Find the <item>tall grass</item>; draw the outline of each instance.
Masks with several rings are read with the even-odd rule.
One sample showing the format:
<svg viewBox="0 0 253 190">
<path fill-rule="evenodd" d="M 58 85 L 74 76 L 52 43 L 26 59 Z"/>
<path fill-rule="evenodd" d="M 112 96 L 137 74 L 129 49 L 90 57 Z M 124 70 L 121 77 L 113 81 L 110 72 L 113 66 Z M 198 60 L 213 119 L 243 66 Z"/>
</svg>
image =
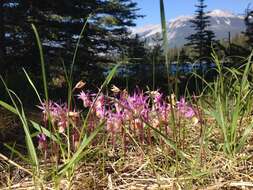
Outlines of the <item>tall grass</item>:
<svg viewBox="0 0 253 190">
<path fill-rule="evenodd" d="M 35 26 L 32 23 L 32 28 L 34 32 L 36 39 L 39 51 L 40 58 L 41 68 L 42 75 L 43 79 L 43 83 L 44 91 L 46 102 L 48 102 L 49 96 L 48 98 L 48 93 L 47 82 L 46 75 L 45 64 L 43 51 L 42 46 L 38 32 Z M 33 86 L 34 88 L 34 85 Z"/>
<path fill-rule="evenodd" d="M 214 118 L 221 131 L 224 140 L 223 145 L 224 152 L 231 156 L 233 156 L 242 150 L 246 143 L 247 138 L 252 131 L 253 124 L 250 120 L 245 123 L 246 118 L 250 117 L 252 110 L 252 97 L 253 93 L 250 79 L 251 75 L 251 71 L 252 59 L 253 51 L 247 59 L 245 64 L 239 69 L 232 69 L 223 67 L 215 53 L 213 53 L 213 58 L 217 66 L 216 70 L 218 74 L 217 79 L 209 89 L 211 93 L 210 96 L 214 97 L 212 106 L 204 109 L 209 116 Z"/>
<path fill-rule="evenodd" d="M 37 184 L 39 181 L 39 187 L 43 188 L 44 177 L 48 176 L 55 178 L 55 188 L 59 188 L 57 182 L 65 175 L 69 181 L 69 188 L 71 188 L 71 181 L 73 173 L 78 166 L 78 162 L 85 156 L 84 151 L 91 143 L 96 136 L 99 132 L 104 126 L 104 122 L 100 123 L 98 127 L 92 133 L 88 134 L 84 134 L 85 130 L 83 129 L 87 128 L 87 118 L 89 117 L 90 109 L 87 115 L 85 120 L 83 121 L 82 132 L 79 144 L 77 148 L 74 153 L 70 148 L 70 139 L 71 139 L 69 131 L 68 131 L 66 139 L 67 139 L 67 146 L 65 147 L 64 143 L 60 134 L 55 132 L 54 126 L 54 122 L 50 120 L 50 114 L 48 105 L 49 99 L 46 75 L 46 70 L 43 52 L 43 50 L 38 31 L 34 25 L 31 26 L 34 32 L 36 39 L 40 55 L 41 69 L 43 81 L 44 91 L 46 110 L 49 114 L 48 129 L 42 126 L 36 122 L 29 119 L 26 115 L 23 107 L 22 102 L 14 92 L 8 88 L 2 77 L 1 79 L 11 100 L 12 105 L 7 104 L 6 102 L 0 101 L 0 105 L 18 116 L 22 124 L 23 128 L 25 132 L 25 136 L 29 157 L 28 159 L 16 150 L 7 145 L 5 146 L 8 148 L 16 155 L 25 161 L 27 161 L 27 164 L 32 164 L 33 168 L 29 173 L 34 175 L 32 176 L 35 181 L 34 187 L 38 188 Z M 40 168 L 40 159 L 38 158 L 38 154 L 37 149 L 34 143 L 34 137 L 39 133 L 43 133 L 46 137 L 50 139 L 50 144 L 49 148 L 54 152 L 54 147 L 57 146 L 60 148 L 60 155 L 58 155 L 55 161 L 56 165 L 53 164 L 51 168 L 46 172 L 46 176 L 41 174 L 44 173 L 44 169 Z M 73 91 L 72 88 L 72 76 L 73 68 L 77 54 L 79 45 L 87 23 L 87 20 L 82 30 L 79 37 L 75 50 L 72 63 L 70 72 L 70 76 L 66 76 L 67 78 L 69 90 L 68 97 L 68 105 L 70 105 L 71 100 Z M 96 98 L 110 82 L 116 71 L 119 65 L 118 63 L 112 70 L 106 78 L 99 91 Z M 42 99 L 33 82 L 25 70 L 24 69 L 24 73 L 37 96 L 40 103 L 43 103 Z M 58 166 L 58 159 L 63 158 L 63 163 Z M 31 126 L 36 132 L 31 134 Z M 68 109 L 71 109 L 70 106 L 68 106 Z M 67 122 L 71 125 L 70 121 Z M 11 164 L 14 162 L 10 162 Z"/>
<path fill-rule="evenodd" d="M 169 64 L 168 49 L 169 45 L 168 40 L 167 26 L 165 13 L 164 2 L 163 0 L 160 0 L 160 9 L 161 21 L 162 37 L 162 45 L 165 59 L 165 63 L 166 71 L 168 81 L 168 92 L 169 94 L 173 92 L 172 90 L 172 86 L 170 82 L 170 74 L 169 76 L 170 69 Z"/>
<path fill-rule="evenodd" d="M 24 110 L 22 103 L 22 102 L 14 92 L 8 88 L 2 77 L 0 77 L 10 98 L 12 103 L 14 107 L 13 107 L 8 104 L 4 102 L 0 101 L 0 105 L 4 107 L 8 110 L 18 115 L 18 117 L 22 124 L 25 134 L 25 140 L 29 156 L 29 158 L 28 159 L 32 167 L 32 171 L 30 171 L 30 172 L 34 173 L 33 178 L 35 182 L 35 186 L 37 186 L 38 179 L 40 179 L 40 171 L 39 160 L 37 155 L 35 146 L 33 142 L 32 137 L 30 130 L 31 130 L 26 116 Z"/>
</svg>

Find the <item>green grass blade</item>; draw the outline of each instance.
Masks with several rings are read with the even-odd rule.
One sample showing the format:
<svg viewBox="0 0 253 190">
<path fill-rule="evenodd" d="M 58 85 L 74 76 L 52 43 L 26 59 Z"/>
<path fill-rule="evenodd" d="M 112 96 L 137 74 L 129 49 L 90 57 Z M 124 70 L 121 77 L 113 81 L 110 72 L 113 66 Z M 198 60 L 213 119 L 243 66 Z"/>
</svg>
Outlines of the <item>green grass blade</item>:
<svg viewBox="0 0 253 190">
<path fill-rule="evenodd" d="M 239 152 L 244 146 L 247 139 L 251 133 L 251 132 L 253 128 L 253 123 L 251 124 L 246 128 L 241 136 L 241 137 L 236 148 L 236 152 Z"/>
<path fill-rule="evenodd" d="M 170 78 L 169 71 L 170 73 L 169 69 L 169 65 L 168 48 L 168 39 L 167 32 L 166 19 L 164 5 L 164 1 L 162 0 L 160 0 L 160 11 L 162 32 L 162 36 L 163 42 L 162 44 L 165 58 L 165 64 L 166 70 L 168 81 L 167 80 L 168 84 L 168 90 L 170 95 L 172 91 L 172 86 L 169 80 Z"/>
<path fill-rule="evenodd" d="M 11 151 L 11 152 L 15 154 L 24 161 L 29 164 L 30 164 L 30 160 L 28 159 L 24 156 L 22 155 L 24 154 L 22 154 L 16 150 L 12 147 L 7 144 L 5 144 L 3 145 Z"/>
<path fill-rule="evenodd" d="M 33 164 L 36 168 L 37 172 L 39 172 L 39 163 L 38 158 L 36 152 L 35 146 L 34 146 L 29 128 L 29 126 L 27 122 L 27 119 L 24 112 L 22 105 L 22 103 L 18 97 L 13 91 L 9 90 L 7 86 L 2 77 L 0 77 L 9 96 L 13 104 L 17 114 L 22 124 L 25 134 L 27 144 L 28 148 L 28 152 L 31 158 Z M 14 99 L 13 95 L 16 97 L 19 102 L 21 106 L 20 111 L 17 105 L 15 100 Z M 7 109 L 12 110 L 12 108 L 6 104 L 1 104 L 1 106 L 6 106 Z"/>
<path fill-rule="evenodd" d="M 73 68 L 75 63 L 79 47 L 81 40 L 83 36 L 84 32 L 89 20 L 92 15 L 91 13 L 87 18 L 79 35 L 78 40 L 76 44 L 76 45 L 73 58 L 72 60 L 70 74 L 70 81 L 72 81 Z"/>
<path fill-rule="evenodd" d="M 164 134 L 161 132 L 156 128 L 155 128 L 146 122 L 145 123 L 145 124 L 161 137 L 162 137 L 162 138 L 166 144 L 170 147 L 175 151 L 176 151 L 179 156 L 184 159 L 187 158 L 185 159 L 189 159 L 189 155 L 188 155 L 181 150 L 177 148 L 177 145 L 172 141 Z"/>
<path fill-rule="evenodd" d="M 25 74 L 27 79 L 34 90 L 38 98 L 40 103 L 42 103 L 41 97 L 40 96 L 34 84 L 28 74 L 24 68 L 23 69 L 23 70 Z"/>
<path fill-rule="evenodd" d="M 164 5 L 164 1 L 162 0 L 160 0 L 160 8 L 161 20 L 162 32 L 163 42 L 163 46 L 165 58 L 165 62 L 167 69 L 168 67 L 168 41 L 167 32 L 166 19 Z"/>
<path fill-rule="evenodd" d="M 243 75 L 241 88 L 244 89 L 248 80 L 248 78 L 247 80 L 250 69 L 252 58 L 253 55 L 253 51 L 252 51 L 248 59 L 245 70 L 244 69 L 244 74 Z"/>
<path fill-rule="evenodd" d="M 120 65 L 120 63 L 116 64 L 110 72 L 108 76 L 107 75 L 106 79 L 101 87 L 102 88 L 103 88 L 107 85 L 109 84 L 113 77 L 116 73 L 117 70 Z"/>
<path fill-rule="evenodd" d="M 0 100 L 0 106 L 1 106 L 7 110 L 17 115 L 18 115 L 18 113 L 16 109 L 14 109 L 16 108 L 8 104 L 7 103 Z"/>
<path fill-rule="evenodd" d="M 47 103 L 48 101 L 48 92 L 47 81 L 46 77 L 45 64 L 43 50 L 39 35 L 37 30 L 35 26 L 35 25 L 32 24 L 32 28 L 34 32 L 36 39 L 39 50 L 41 65 L 42 74 L 43 80 L 44 92 L 46 100 Z"/>
<path fill-rule="evenodd" d="M 51 139 L 59 144 L 60 144 L 60 141 L 47 129 L 35 122 L 31 120 L 30 121 L 31 125 L 37 130 L 41 133 L 45 134 L 47 137 L 51 138 Z"/>
<path fill-rule="evenodd" d="M 82 154 L 84 150 L 91 142 L 97 135 L 100 130 L 104 127 L 105 121 L 104 121 L 99 125 L 98 125 L 94 132 L 87 138 L 88 137 L 83 138 L 83 139 L 80 146 L 76 152 L 68 162 L 61 168 L 60 169 L 58 173 L 60 176 L 60 174 L 64 174 L 67 171 L 81 159 L 84 155 Z"/>
<path fill-rule="evenodd" d="M 91 107 L 88 112 L 83 122 L 83 127 L 82 125 L 81 134 L 80 132 L 81 136 L 82 136 L 84 132 L 84 130 L 87 126 L 87 122 L 90 115 L 91 111 L 93 108 L 95 104 L 97 99 L 105 87 L 109 84 L 116 72 L 118 68 L 121 64 L 122 63 L 118 63 L 118 64 L 114 66 L 114 67 L 110 72 L 108 76 L 106 78 L 104 82 L 101 86 L 98 93 L 97 94 L 94 100 L 92 105 L 91 106 Z"/>
</svg>

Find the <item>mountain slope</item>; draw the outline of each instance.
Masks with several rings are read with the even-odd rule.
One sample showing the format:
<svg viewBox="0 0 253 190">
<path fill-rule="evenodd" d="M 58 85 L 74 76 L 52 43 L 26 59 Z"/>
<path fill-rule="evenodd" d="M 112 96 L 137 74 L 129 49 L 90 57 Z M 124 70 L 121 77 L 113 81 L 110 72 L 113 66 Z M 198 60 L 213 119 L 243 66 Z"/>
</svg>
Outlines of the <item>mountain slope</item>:
<svg viewBox="0 0 253 190">
<path fill-rule="evenodd" d="M 228 38 L 228 32 L 230 32 L 232 37 L 239 33 L 245 30 L 244 18 L 230 12 L 221 10 L 214 10 L 207 14 L 212 18 L 210 18 L 211 24 L 209 28 L 215 33 L 217 39 L 221 39 Z M 184 45 L 187 41 L 184 39 L 191 34 L 194 33 L 194 29 L 191 27 L 192 23 L 189 21 L 195 17 L 192 16 L 181 16 L 174 19 L 170 20 L 167 24 L 169 44 L 170 47 L 180 47 Z M 146 39 L 149 44 L 151 45 L 161 37 L 161 27 L 159 23 L 155 25 L 149 25 L 142 27 L 133 29 L 133 33 L 139 35 L 142 39 Z"/>
</svg>

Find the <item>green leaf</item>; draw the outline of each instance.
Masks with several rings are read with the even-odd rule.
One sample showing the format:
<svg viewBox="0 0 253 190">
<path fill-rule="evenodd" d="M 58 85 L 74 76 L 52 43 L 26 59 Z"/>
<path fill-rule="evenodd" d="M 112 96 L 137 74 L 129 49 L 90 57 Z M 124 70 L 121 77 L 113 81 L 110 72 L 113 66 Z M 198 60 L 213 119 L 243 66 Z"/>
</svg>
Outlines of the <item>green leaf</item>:
<svg viewBox="0 0 253 190">
<path fill-rule="evenodd" d="M 44 134 L 48 137 L 51 138 L 51 139 L 59 144 L 60 144 L 60 141 L 48 130 L 42 126 L 35 122 L 31 120 L 30 121 L 31 123 L 34 128 L 40 132 Z"/>
<path fill-rule="evenodd" d="M 48 91 L 47 84 L 46 73 L 45 64 L 43 51 L 42 46 L 40 39 L 40 37 L 36 28 L 35 25 L 32 24 L 32 28 L 34 32 L 36 39 L 39 50 L 41 65 L 42 74 L 43 80 L 44 91 L 46 100 L 48 103 Z"/>
<path fill-rule="evenodd" d="M 0 100 L 0 104 L 2 107 L 15 114 L 18 115 L 18 113 L 16 109 L 12 106 Z"/>
<path fill-rule="evenodd" d="M 84 155 L 82 154 L 84 150 L 91 142 L 97 135 L 99 131 L 103 128 L 105 121 L 104 121 L 98 126 L 97 126 L 95 130 L 88 138 L 85 136 L 82 141 L 81 144 L 76 152 L 68 162 L 63 166 L 59 169 L 58 174 L 63 174 L 67 171 L 79 161 Z"/>
<path fill-rule="evenodd" d="M 251 133 L 253 127 L 253 123 L 249 125 L 244 131 L 240 139 L 239 140 L 238 144 L 236 148 L 236 152 L 239 152 L 245 144 L 245 143 L 247 139 Z"/>
<path fill-rule="evenodd" d="M 22 124 L 25 134 L 25 136 L 27 144 L 28 152 L 31 158 L 33 164 L 38 172 L 39 172 L 39 163 L 38 158 L 36 152 L 35 146 L 34 146 L 30 132 L 28 122 L 27 124 L 27 119 L 24 112 L 21 100 L 19 98 L 12 90 L 8 89 L 8 88 L 2 77 L 0 77 L 10 98 L 14 107 L 11 106 L 6 103 L 1 102 L 1 106 L 5 106 L 5 108 L 13 112 L 13 113 L 17 113 L 18 116 Z M 19 109 L 15 100 L 14 101 L 14 97 L 16 98 L 21 106 L 21 108 Z M 14 96 L 13 98 L 13 94 Z"/>
</svg>

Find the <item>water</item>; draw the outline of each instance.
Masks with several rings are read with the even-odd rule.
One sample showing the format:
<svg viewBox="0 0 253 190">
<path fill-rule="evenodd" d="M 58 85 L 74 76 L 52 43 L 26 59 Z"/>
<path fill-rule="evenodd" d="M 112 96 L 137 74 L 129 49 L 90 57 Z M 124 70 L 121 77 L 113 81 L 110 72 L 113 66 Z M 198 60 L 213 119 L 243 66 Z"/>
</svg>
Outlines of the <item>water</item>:
<svg viewBox="0 0 253 190">
<path fill-rule="evenodd" d="M 215 63 L 202 62 L 200 63 L 193 63 L 187 62 L 183 64 L 177 64 L 176 62 L 172 62 L 169 66 L 169 71 L 171 75 L 177 75 L 175 74 L 182 75 L 186 75 L 195 72 L 204 72 L 209 70 L 210 69 L 215 68 Z M 150 73 L 150 75 L 153 71 L 153 65 L 151 64 L 136 64 L 134 65 L 123 65 L 119 67 L 116 73 L 116 76 L 125 78 L 126 77 L 132 77 L 141 74 L 146 74 Z M 161 74 L 166 74 L 166 68 L 164 64 L 156 64 L 155 67 L 155 71 Z M 109 74 L 112 68 L 110 67 L 111 68 L 106 68 L 103 73 L 106 77 Z"/>
</svg>

